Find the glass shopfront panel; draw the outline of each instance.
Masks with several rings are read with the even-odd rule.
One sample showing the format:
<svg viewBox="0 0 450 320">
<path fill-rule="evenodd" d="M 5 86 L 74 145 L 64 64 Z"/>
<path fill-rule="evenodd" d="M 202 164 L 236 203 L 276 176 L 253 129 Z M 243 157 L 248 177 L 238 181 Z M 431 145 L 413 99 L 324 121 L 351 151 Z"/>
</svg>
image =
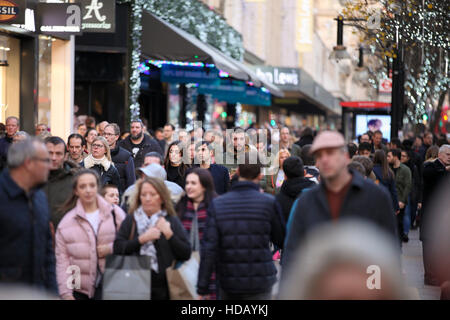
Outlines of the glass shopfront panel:
<svg viewBox="0 0 450 320">
<path fill-rule="evenodd" d="M 55 40 L 50 37 L 44 36 L 39 36 L 39 75 L 38 90 L 39 94 L 38 101 L 38 124 L 45 124 L 51 129 L 51 85 L 52 63 L 52 44 Z"/>
<path fill-rule="evenodd" d="M 10 116 L 19 116 L 20 104 L 20 40 L 10 36 L 0 34 L 0 123 L 5 123 L 6 118 Z"/>
</svg>

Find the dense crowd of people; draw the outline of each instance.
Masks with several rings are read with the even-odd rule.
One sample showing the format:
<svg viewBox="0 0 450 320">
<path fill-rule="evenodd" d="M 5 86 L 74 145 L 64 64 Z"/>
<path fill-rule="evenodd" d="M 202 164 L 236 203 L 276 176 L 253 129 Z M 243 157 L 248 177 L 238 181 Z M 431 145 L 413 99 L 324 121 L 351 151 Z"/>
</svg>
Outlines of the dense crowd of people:
<svg viewBox="0 0 450 320">
<path fill-rule="evenodd" d="M 47 289 L 67 300 L 101 299 L 105 259 L 109 254 L 150 256 L 151 298 L 157 300 L 170 299 L 170 290 L 165 271 L 176 261 L 188 261 L 194 252 L 200 253 L 197 290 L 200 299 L 271 299 L 274 284 L 278 281 L 276 263 L 281 265 L 280 297 L 350 298 L 353 290 L 327 291 L 318 284 L 314 292 L 292 286 L 296 277 L 311 286 L 314 281 L 306 279 L 309 257 L 349 250 L 348 256 L 370 255 L 370 251 L 350 246 L 352 242 L 376 241 L 377 232 L 369 230 L 367 239 L 340 239 L 352 229 L 345 225 L 326 236 L 335 246 L 323 247 L 325 239 L 317 243 L 317 253 L 309 241 L 320 228 L 350 220 L 362 221 L 379 231 L 380 243 L 375 248 L 400 255 L 402 243 L 407 242 L 410 230 L 420 227 L 425 271 L 424 282 L 429 285 L 448 287 L 447 282 L 434 272 L 432 202 L 450 171 L 450 145 L 447 138 L 427 132 L 423 135 L 407 135 L 404 140 L 394 139 L 388 143 L 380 131 L 368 132 L 360 136 L 357 143 L 348 143 L 340 133 L 333 131 L 314 132 L 310 127 L 297 132 L 286 126 L 276 129 L 235 128 L 231 130 L 197 128 L 190 131 L 168 124 L 154 132 L 147 129 L 141 120 L 130 121 L 130 133 L 123 133 L 117 124 L 104 121 L 96 126 L 93 120 L 78 124 L 77 130 L 65 140 L 51 134 L 46 124 L 37 125 L 34 137 L 20 130 L 18 117 L 8 117 L 6 121 L 6 131 L 0 141 L 0 283 L 20 283 Z M 81 285 L 73 289 L 67 285 L 70 275 L 67 271 L 72 264 L 80 268 Z M 406 298 L 399 289 L 376 297 Z M 388 265 L 396 265 L 387 256 L 380 253 L 379 257 Z M 340 274 L 324 275 L 335 280 L 346 275 L 344 269 Z M 392 280 L 396 281 L 394 266 L 389 272 Z"/>
</svg>

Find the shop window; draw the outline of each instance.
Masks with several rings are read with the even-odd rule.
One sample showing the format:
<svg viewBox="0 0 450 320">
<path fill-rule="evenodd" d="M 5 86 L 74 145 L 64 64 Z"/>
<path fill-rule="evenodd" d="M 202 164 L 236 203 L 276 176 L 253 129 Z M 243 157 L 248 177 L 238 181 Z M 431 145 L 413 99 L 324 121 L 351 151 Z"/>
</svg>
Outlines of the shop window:
<svg viewBox="0 0 450 320">
<path fill-rule="evenodd" d="M 0 122 L 3 124 L 8 116 L 19 116 L 20 104 L 20 40 L 12 37 L 0 35 Z"/>
<path fill-rule="evenodd" d="M 51 129 L 51 85 L 52 51 L 52 44 L 54 40 L 50 37 L 44 36 L 39 36 L 39 65 L 38 90 L 39 94 L 38 101 L 38 123 L 46 124 Z"/>
</svg>

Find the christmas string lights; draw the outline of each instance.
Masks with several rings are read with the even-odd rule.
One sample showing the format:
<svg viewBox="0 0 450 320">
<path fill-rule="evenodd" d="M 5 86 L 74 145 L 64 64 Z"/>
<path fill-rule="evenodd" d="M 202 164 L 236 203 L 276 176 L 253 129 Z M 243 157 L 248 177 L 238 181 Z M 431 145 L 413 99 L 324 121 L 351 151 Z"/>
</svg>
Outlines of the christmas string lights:
<svg viewBox="0 0 450 320">
<path fill-rule="evenodd" d="M 437 101 L 442 101 L 441 97 L 447 92 L 450 85 L 450 80 L 445 65 L 448 60 L 450 49 L 450 18 L 448 1 L 434 0 L 381 0 L 373 5 L 364 0 L 356 0 L 347 3 L 342 13 L 346 19 L 362 18 L 363 22 L 355 22 L 356 28 L 362 32 L 360 40 L 370 47 L 373 53 L 377 50 L 384 54 L 383 63 L 373 69 L 368 82 L 376 88 L 380 79 L 386 76 L 387 63 L 391 65 L 397 53 L 398 43 L 401 41 L 405 75 L 405 95 L 408 108 L 405 113 L 411 122 L 422 122 L 422 117 L 436 109 Z M 368 23 L 376 14 L 380 14 L 381 18 L 378 25 L 373 26 Z"/>
<path fill-rule="evenodd" d="M 118 3 L 129 3 L 131 6 L 131 24 L 130 53 L 131 51 L 129 88 L 130 96 L 129 100 L 130 106 L 130 115 L 131 119 L 135 119 L 139 118 L 140 110 L 138 100 L 140 93 L 140 76 L 141 72 L 149 74 L 150 70 L 141 65 L 141 47 L 142 25 L 142 10 L 146 10 L 168 22 L 184 30 L 218 49 L 223 53 L 239 61 L 242 61 L 244 53 L 242 37 L 237 31 L 227 24 L 224 18 L 214 12 L 200 1 L 196 0 L 118 0 Z M 225 73 L 221 73 L 225 77 L 230 77 Z"/>
</svg>

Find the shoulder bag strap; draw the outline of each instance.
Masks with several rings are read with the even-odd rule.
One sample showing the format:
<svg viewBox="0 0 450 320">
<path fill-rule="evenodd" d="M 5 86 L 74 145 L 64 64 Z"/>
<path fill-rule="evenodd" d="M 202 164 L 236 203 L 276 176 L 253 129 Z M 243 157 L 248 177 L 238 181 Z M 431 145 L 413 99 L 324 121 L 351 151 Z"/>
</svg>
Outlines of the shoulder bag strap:
<svg viewBox="0 0 450 320">
<path fill-rule="evenodd" d="M 129 240 L 133 240 L 135 234 L 136 226 L 136 222 L 134 216 L 134 214 L 132 214 L 132 226 L 129 238 Z"/>
<path fill-rule="evenodd" d="M 114 205 L 111 212 L 112 213 L 114 225 L 115 226 L 115 230 L 117 231 L 117 227 L 116 216 L 114 208 Z"/>
<path fill-rule="evenodd" d="M 200 249 L 199 233 L 198 228 L 198 223 L 197 212 L 195 212 L 194 215 L 192 222 L 190 233 L 190 237 L 192 249 L 192 251 L 199 251 Z"/>
</svg>

